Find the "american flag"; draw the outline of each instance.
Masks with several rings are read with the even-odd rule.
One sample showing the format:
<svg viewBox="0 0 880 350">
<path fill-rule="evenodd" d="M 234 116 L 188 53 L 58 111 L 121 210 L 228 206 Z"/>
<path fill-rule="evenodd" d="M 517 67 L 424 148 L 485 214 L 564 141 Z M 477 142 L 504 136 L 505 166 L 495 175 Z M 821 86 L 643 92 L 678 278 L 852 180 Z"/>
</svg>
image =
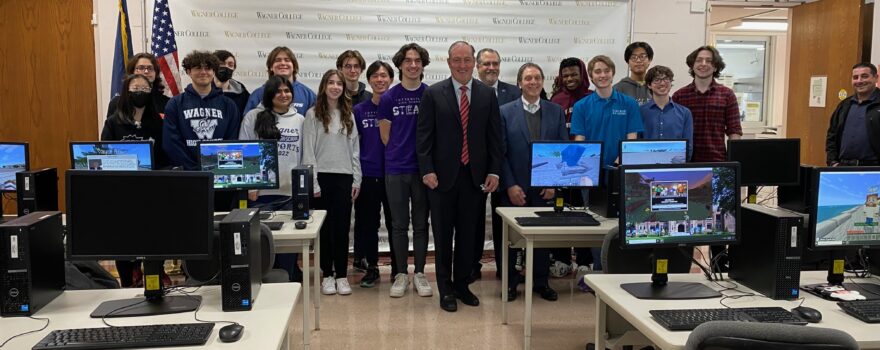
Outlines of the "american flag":
<svg viewBox="0 0 880 350">
<path fill-rule="evenodd" d="M 160 72 L 163 78 L 163 83 L 166 87 L 166 92 L 170 92 L 173 97 L 181 93 L 180 75 L 178 62 L 178 49 L 176 43 L 173 25 L 168 4 L 168 0 L 155 0 L 153 15 L 152 38 L 152 53 L 157 58 L 160 68 Z"/>
</svg>

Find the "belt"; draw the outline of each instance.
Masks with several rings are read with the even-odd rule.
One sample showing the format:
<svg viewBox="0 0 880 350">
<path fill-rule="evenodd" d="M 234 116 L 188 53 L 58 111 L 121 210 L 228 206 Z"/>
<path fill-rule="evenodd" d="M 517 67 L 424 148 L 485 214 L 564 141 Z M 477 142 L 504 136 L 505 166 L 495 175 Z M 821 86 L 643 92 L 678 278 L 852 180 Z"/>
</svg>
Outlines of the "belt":
<svg viewBox="0 0 880 350">
<path fill-rule="evenodd" d="M 876 160 L 865 160 L 851 159 L 849 160 L 843 159 L 839 161 L 840 166 L 841 165 L 848 166 L 873 166 L 880 165 L 880 161 Z"/>
</svg>

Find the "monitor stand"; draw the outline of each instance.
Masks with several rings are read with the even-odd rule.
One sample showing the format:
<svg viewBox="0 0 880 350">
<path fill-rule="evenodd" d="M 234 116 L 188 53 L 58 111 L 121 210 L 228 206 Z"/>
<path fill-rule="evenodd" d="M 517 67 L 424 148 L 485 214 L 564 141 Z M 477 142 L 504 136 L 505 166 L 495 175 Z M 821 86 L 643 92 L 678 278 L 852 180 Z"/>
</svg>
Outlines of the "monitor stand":
<svg viewBox="0 0 880 350">
<path fill-rule="evenodd" d="M 201 296 L 186 295 L 182 296 L 164 296 L 164 290 L 160 275 L 165 262 L 160 260 L 147 260 L 143 262 L 145 292 L 142 297 L 104 301 L 89 316 L 93 318 L 105 318 L 128 317 L 144 316 L 188 312 L 197 310 L 201 303 Z"/>
<path fill-rule="evenodd" d="M 664 257 L 660 256 L 660 251 L 655 248 L 652 260 L 652 274 L 651 278 L 652 282 L 642 282 L 621 284 L 620 287 L 638 299 L 659 300 L 673 300 L 704 299 L 722 297 L 720 293 L 708 287 L 701 283 L 689 282 L 668 282 L 668 260 Z"/>
<path fill-rule="evenodd" d="M 593 217 L 585 211 L 564 211 L 564 203 L 565 199 L 562 195 L 562 188 L 556 188 L 555 193 L 553 211 L 536 211 L 534 212 L 537 216 L 542 217 Z"/>
</svg>

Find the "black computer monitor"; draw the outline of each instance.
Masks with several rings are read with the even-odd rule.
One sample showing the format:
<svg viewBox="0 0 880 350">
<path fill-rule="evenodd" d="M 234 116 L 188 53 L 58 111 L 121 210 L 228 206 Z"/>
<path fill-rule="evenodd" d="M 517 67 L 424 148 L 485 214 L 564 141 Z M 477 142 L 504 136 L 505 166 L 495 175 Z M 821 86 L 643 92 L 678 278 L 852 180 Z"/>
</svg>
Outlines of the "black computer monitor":
<svg viewBox="0 0 880 350">
<path fill-rule="evenodd" d="M 679 164 L 686 163 L 688 156 L 688 143 L 687 139 L 640 139 L 636 140 L 621 140 L 620 145 L 620 165 L 659 164 Z"/>
<path fill-rule="evenodd" d="M 198 143 L 200 168 L 203 171 L 211 171 L 214 175 L 214 190 L 222 190 L 278 189 L 279 185 L 279 173 L 277 140 L 255 140 L 251 141 L 239 140 L 228 140 L 224 141 L 203 141 Z"/>
<path fill-rule="evenodd" d="M 739 164 L 734 162 L 717 163 L 695 163 L 664 165 L 634 165 L 621 167 L 619 229 L 621 233 L 621 249 L 651 249 L 665 247 L 688 247 L 706 245 L 723 245 L 736 244 L 739 240 L 740 195 L 739 186 Z M 716 292 L 698 283 L 665 283 L 662 262 L 652 278 L 653 283 L 641 283 L 625 284 L 621 286 L 636 297 L 650 299 L 681 299 L 704 298 L 719 296 Z"/>
<path fill-rule="evenodd" d="M 602 164 L 603 146 L 601 142 L 589 141 L 535 141 L 530 144 L 530 158 L 531 170 L 529 176 L 529 183 L 531 188 L 548 188 L 555 189 L 554 212 L 558 214 L 562 215 L 564 207 L 564 200 L 561 189 L 566 188 L 572 188 L 583 189 L 601 186 L 600 177 Z M 536 212 L 540 215 L 553 213 L 553 212 Z"/>
<path fill-rule="evenodd" d="M 800 139 L 792 138 L 785 139 L 751 139 L 729 140 L 727 148 L 728 161 L 738 161 L 741 165 L 741 185 L 746 186 L 782 186 L 797 185 L 800 180 Z"/>
<path fill-rule="evenodd" d="M 91 316 L 121 317 L 190 311 L 198 307 L 199 301 L 190 297 L 164 297 L 160 274 L 165 259 L 208 259 L 212 258 L 213 230 L 213 175 L 207 172 L 161 171 L 107 171 L 69 170 L 66 174 L 67 242 L 68 258 L 72 260 L 121 260 L 144 259 L 145 298 L 108 301 L 101 305 Z"/>
<path fill-rule="evenodd" d="M 70 149 L 71 165 L 72 169 L 89 170 L 115 170 L 138 171 L 153 170 L 153 141 L 104 141 L 102 142 L 70 142 Z"/>
<path fill-rule="evenodd" d="M 29 162 L 28 143 L 23 143 L 4 142 L 0 144 L 0 192 L 16 192 L 16 177 L 15 173 L 23 171 L 29 170 Z"/>
</svg>

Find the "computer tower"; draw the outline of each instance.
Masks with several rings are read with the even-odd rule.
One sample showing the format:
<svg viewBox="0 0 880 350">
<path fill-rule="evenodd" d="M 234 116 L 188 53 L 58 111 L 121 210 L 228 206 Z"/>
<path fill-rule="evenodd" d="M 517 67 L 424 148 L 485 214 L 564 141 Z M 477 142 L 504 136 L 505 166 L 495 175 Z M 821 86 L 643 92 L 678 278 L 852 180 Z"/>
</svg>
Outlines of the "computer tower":
<svg viewBox="0 0 880 350">
<path fill-rule="evenodd" d="M 23 216 L 36 211 L 58 211 L 58 192 L 57 181 L 58 183 L 57 170 L 54 168 L 45 168 L 37 170 L 16 172 L 17 188 L 17 194 L 18 216 Z"/>
<path fill-rule="evenodd" d="M 754 204 L 743 204 L 741 212 L 741 243 L 729 247 L 729 277 L 770 298 L 777 300 L 793 300 L 798 298 L 799 294 L 801 256 L 804 249 L 801 235 L 807 235 L 807 231 L 803 229 L 803 215 L 783 209 L 765 207 Z"/>
<path fill-rule="evenodd" d="M 32 315 L 61 294 L 65 285 L 65 262 L 64 257 L 62 217 L 60 212 L 46 212 L 40 211 L 0 224 L 0 297 L 0 316 L 27 316 Z"/>
<path fill-rule="evenodd" d="M 589 195 L 588 202 L 589 200 L 588 208 L 593 212 L 601 216 L 608 218 L 617 218 L 619 214 L 620 175 L 619 168 L 615 167 L 606 167 L 602 169 L 604 182 L 602 186 L 590 188 L 588 191 Z"/>
<path fill-rule="evenodd" d="M 813 166 L 802 164 L 800 167 L 800 184 L 789 186 L 778 186 L 777 191 L 777 202 L 779 207 L 802 213 L 809 213 L 811 208 L 812 192 L 811 188 L 813 172 L 815 168 Z"/>
<path fill-rule="evenodd" d="M 220 270 L 222 311 L 246 311 L 251 310 L 260 288 L 262 281 L 261 248 L 259 209 L 255 208 L 234 209 L 219 223 L 220 239 Z"/>
<path fill-rule="evenodd" d="M 310 200 L 313 190 L 313 170 L 311 166 L 303 165 L 292 168 L 292 220 L 306 220 L 310 218 Z"/>
</svg>

